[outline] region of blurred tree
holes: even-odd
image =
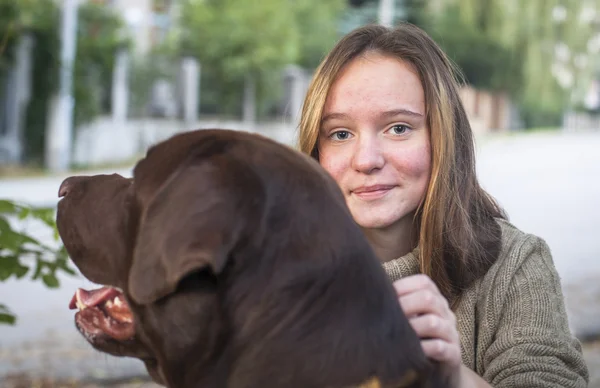
[[[352,7],[359,7],[363,6],[368,3],[372,3],[376,1],[377,0],[347,0],[349,6],[350,5]]]
[[[296,63],[301,66],[308,69],[312,69],[316,68],[326,54],[335,44],[339,38],[339,32],[337,27],[340,16],[346,8],[345,0],[330,0],[326,1],[310,0],[295,0],[293,3],[293,12],[298,33],[301,38],[299,40],[299,51]]]
[[[565,92],[552,72],[552,64],[554,60],[554,46],[556,42],[552,12],[554,7],[558,2],[542,0],[531,0],[527,2],[512,0],[503,1],[487,0],[481,3],[470,0],[470,5],[462,8],[465,18],[472,21],[482,33],[496,40],[509,50],[514,62],[519,63],[521,76],[519,86],[512,94],[515,102],[519,105],[522,117],[526,126],[531,127],[560,125],[562,112],[565,108]]]
[[[15,229],[9,221],[29,222],[37,222],[46,227],[46,232],[53,232],[54,238],[58,241],[58,236],[54,219],[54,210],[50,208],[34,208],[8,200],[0,200],[0,283],[12,278],[21,279],[30,274],[30,280],[41,281],[49,288],[57,288],[60,284],[56,274],[60,271],[72,275],[76,274],[75,270],[70,266],[68,256],[63,246],[53,247],[41,242],[31,234]],[[0,324],[15,324],[17,318],[6,305],[0,303]]]
[[[121,17],[112,9],[104,5],[92,3],[84,3],[79,7],[78,16],[78,32],[74,78],[75,114],[74,120],[75,125],[83,123],[103,113],[109,112],[111,108],[111,101],[112,75],[116,52],[121,49],[127,49],[131,46],[131,42],[124,34],[125,24]]]
[[[225,107],[231,108],[232,99],[238,99],[246,79],[253,79],[260,83],[265,76],[272,76],[274,71],[298,58],[299,46],[299,38],[290,4],[279,0],[263,0],[259,2],[242,2],[231,0],[207,0],[203,1],[187,0],[182,3],[182,24],[181,47],[184,54],[190,54],[198,58],[205,70],[211,73],[220,86],[221,93],[220,100],[226,102]]]
[[[261,72],[295,60],[297,56],[299,36],[293,27],[294,21],[289,5],[279,0],[266,0],[259,2],[242,2],[231,0],[209,0],[201,1],[189,0],[183,2],[182,21],[184,28],[182,47],[184,52],[196,54],[202,62],[207,64],[218,63],[224,71],[234,78],[243,77],[249,72]]]
[[[341,24],[340,33],[345,34],[349,32],[353,29],[363,25],[378,22],[380,1],[378,0],[348,0],[350,7],[347,7],[341,19]],[[429,0],[393,0],[394,14],[394,23],[398,23],[402,21],[409,22],[427,30],[429,20],[427,6]]]
[[[552,2],[536,0],[521,7],[521,13],[512,12],[518,26],[517,31],[523,54],[525,80],[524,89],[520,101],[524,108],[527,120],[534,126],[561,125],[562,112],[575,107],[578,89],[586,89],[598,70],[600,43],[598,36],[598,26],[600,11],[600,0],[567,0]]]
[[[346,34],[356,28],[367,24],[376,23],[378,18],[378,5],[377,1],[365,1],[358,5],[351,5],[344,10],[340,17],[339,24],[339,35],[341,36]]]
[[[4,86],[4,80],[9,69],[14,65],[14,50],[19,39],[24,34],[30,34],[34,41],[32,60],[31,99],[27,108],[25,119],[24,140],[24,151],[26,159],[36,161],[41,164],[43,158],[45,126],[49,98],[58,86],[58,60],[59,40],[58,31],[59,11],[52,0],[28,0],[19,2],[8,0],[0,0],[0,39],[6,43],[0,56],[0,87]]]
[[[12,63],[13,57],[13,51],[12,49],[15,43],[15,37],[20,26],[18,7],[16,2],[7,2],[5,1],[0,3],[0,81]]]
[[[508,52],[510,71],[516,73],[516,82],[512,82],[512,97],[520,107],[526,126],[560,125],[562,112],[569,106],[571,97],[578,85],[586,85],[596,70],[593,58],[598,58],[599,47],[594,48],[593,40],[597,33],[598,20],[597,16],[600,11],[600,0],[581,1],[577,0],[550,1],[544,0],[531,0],[524,2],[520,0],[440,0],[430,5],[429,11],[439,18],[446,17],[450,23],[470,27],[469,31],[479,34],[501,46]],[[482,57],[473,52],[473,63],[478,62]],[[438,38],[443,46],[444,35],[438,33]]]
[[[60,19],[60,10],[54,0],[0,0],[0,79],[1,86],[7,70],[13,65],[14,49],[20,36],[26,33],[30,34],[34,40],[32,71],[32,98],[27,109],[25,121],[25,153],[28,161],[41,164],[43,157],[49,100],[58,88],[58,77],[60,53],[59,31]],[[110,109],[109,101],[113,62],[116,49],[129,45],[129,41],[122,33],[123,23],[121,17],[104,6],[84,1],[79,8],[77,51],[73,82],[75,102],[74,111],[75,125],[89,121],[99,114]]]
[[[429,17],[428,19],[427,6],[428,0],[403,0],[402,2],[403,12],[401,16],[403,20],[416,25],[424,29],[426,29],[428,25]]]
[[[477,88],[498,91],[505,91],[513,94],[517,92],[521,84],[521,63],[512,56],[510,50],[503,45],[499,40],[481,31],[477,25],[465,21],[460,15],[460,9],[455,6],[448,6],[440,13],[429,19],[426,24],[426,28],[433,38],[443,49],[446,53],[461,70],[467,83]]]
[[[259,115],[267,111],[280,92],[272,83],[279,78],[279,72],[286,64],[297,63],[310,68],[315,66],[337,39],[337,23],[339,14],[346,5],[344,0],[335,0],[324,2],[320,0],[298,0],[294,1],[264,0],[257,2],[243,2],[232,0],[184,0],[182,4],[180,44],[182,53],[196,56],[202,64],[202,81],[203,89],[201,106],[213,106],[218,114],[239,114],[245,82],[252,78],[256,85]]]

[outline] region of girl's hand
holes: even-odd
[[[456,318],[448,303],[432,280],[428,276],[420,274],[407,277],[394,282],[394,286],[398,295],[400,304],[411,325],[421,339],[422,347],[426,356],[441,363],[445,372],[452,381],[460,380],[462,360],[460,348],[459,335],[456,325]]]

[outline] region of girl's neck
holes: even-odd
[[[387,262],[396,259],[409,253],[415,248],[415,235],[413,217],[412,215],[408,215],[395,223],[385,228],[372,229],[362,228],[373,249],[381,262]]]

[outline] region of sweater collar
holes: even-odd
[[[417,247],[412,251],[405,255],[393,260],[383,263],[383,267],[392,282],[408,276],[415,275],[420,273],[419,248]]]

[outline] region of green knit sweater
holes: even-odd
[[[559,276],[555,268],[549,248],[543,240],[533,235],[522,232],[507,221],[499,220],[502,230],[502,247],[499,259],[484,276],[465,291],[455,311],[460,338],[463,363],[481,376],[494,387],[538,387],[542,388],[565,387],[587,387],[589,377],[579,341],[570,332]],[[418,248],[407,255],[384,264],[384,268],[393,281],[419,272]]]

